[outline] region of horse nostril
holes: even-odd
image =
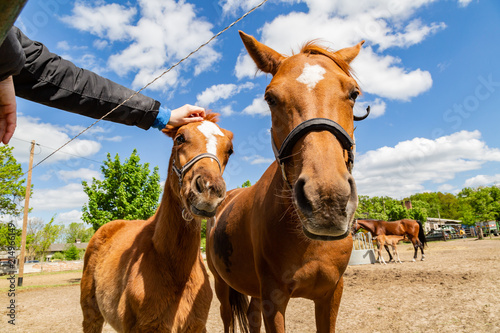
[[[194,182],[194,187],[196,191],[200,194],[203,193],[205,187],[203,183],[202,177],[201,176],[197,176]]]
[[[308,199],[304,189],[306,184],[306,181],[305,177],[300,177],[296,182],[294,189],[295,198],[298,206],[301,211],[305,216],[310,217],[312,216],[313,210],[312,204],[310,200]]]

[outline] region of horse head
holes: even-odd
[[[208,114],[206,119],[201,122],[190,123],[181,127],[175,127],[167,126],[162,132],[173,138],[174,142],[169,167],[172,181],[166,186],[171,186],[172,191],[179,194],[184,207],[183,216],[186,220],[191,220],[192,216],[205,217],[211,217],[215,215],[216,209],[225,197],[226,193],[226,186],[222,174],[230,156],[233,152],[232,143],[233,133],[221,128],[216,124],[217,114]]]
[[[346,237],[350,231],[350,227],[358,202],[356,186],[351,171],[354,159],[353,120],[361,120],[353,115],[353,107],[360,90],[350,71],[349,63],[357,56],[363,43],[333,52],[312,43],[306,44],[299,53],[289,57],[282,55],[248,35],[241,32],[239,33],[248,52],[260,70],[274,76],[265,90],[265,99],[270,107],[272,122],[271,136],[277,160],[282,169],[283,177],[292,193],[294,207],[300,218],[305,235],[312,239],[325,240],[340,239]]]

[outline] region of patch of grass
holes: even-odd
[[[34,276],[49,275],[55,275],[69,273],[81,273],[84,271],[82,270],[67,270],[69,271],[64,271],[48,272],[30,273],[25,273],[24,276],[30,276],[30,277]],[[5,279],[9,278],[10,275],[4,275],[6,276],[1,276],[0,279]],[[19,274],[16,274],[16,280]]]
[[[18,292],[36,289],[50,288],[57,287],[69,286],[78,285],[80,284],[80,281],[76,282],[74,282],[59,284],[39,285],[16,287],[16,292]],[[0,293],[4,293],[8,291],[10,289],[8,288],[2,288],[1,290],[0,288]]]

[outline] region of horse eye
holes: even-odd
[[[276,105],[276,100],[271,96],[267,95],[263,98],[265,98],[265,100],[269,106],[273,106]]]
[[[349,98],[353,101],[357,101],[356,100],[360,93],[359,90],[355,89],[357,90],[353,90],[350,94]]]
[[[186,140],[184,136],[185,135],[180,134],[182,135],[178,135],[175,139],[176,143],[179,145],[185,142],[186,142]]]
[[[234,153],[232,146],[228,151],[227,153],[229,157],[230,156]]]

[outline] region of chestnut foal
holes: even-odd
[[[226,191],[222,173],[232,151],[232,133],[219,127],[213,121],[216,115],[208,116],[206,121],[189,124],[178,128],[167,128],[162,131],[175,139],[169,164],[169,171],[161,203],[155,215],[145,221],[113,221],[101,227],[92,238],[87,249],[81,285],[81,305],[84,317],[83,332],[101,332],[105,320],[118,332],[206,332],[205,326],[212,298],[212,291],[200,251],[201,220],[215,215],[216,209],[225,197]]]

